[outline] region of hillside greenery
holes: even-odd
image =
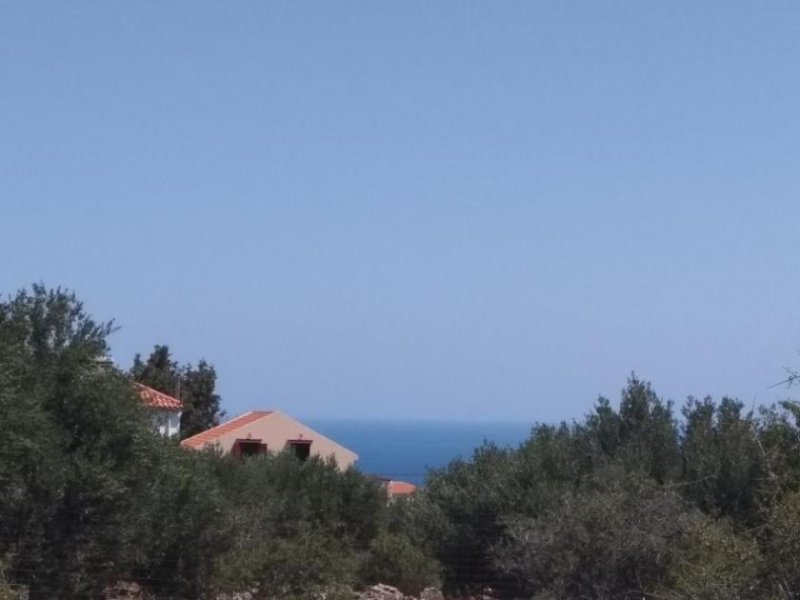
[[[534,425],[529,439],[517,448],[502,448],[487,442],[471,456],[429,473],[425,487],[412,497],[389,502],[381,486],[355,469],[341,471],[331,462],[314,458],[304,463],[285,453],[238,461],[214,452],[191,452],[153,434],[150,417],[131,387],[131,376],[155,384],[164,371],[148,370],[145,360],[127,374],[104,360],[114,325],[93,320],[73,293],[38,285],[0,302],[0,595],[10,597],[22,585],[33,600],[98,598],[118,581],[139,582],[154,598],[193,599],[246,590],[263,599],[350,598],[351,590],[382,581],[414,594],[432,584],[455,596],[491,587],[500,598],[567,599],[788,599],[800,597],[800,406],[792,402],[750,410],[734,399],[690,398],[679,408],[660,398],[649,384],[631,375],[617,404],[600,397],[586,416],[571,423]],[[206,378],[205,397],[215,396]]]

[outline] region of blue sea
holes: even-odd
[[[327,420],[310,418],[303,421],[319,432],[356,452],[359,456],[358,466],[363,472],[411,482],[417,484],[423,484],[428,469],[442,467],[458,457],[469,458],[475,449],[486,440],[491,441],[502,447],[507,446],[515,447],[528,438],[532,427],[532,423],[421,421],[346,420]]]

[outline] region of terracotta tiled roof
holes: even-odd
[[[417,488],[414,484],[402,481],[396,481],[392,480],[388,482],[388,491],[390,496],[410,495],[415,492]]]
[[[180,400],[149,387],[138,383],[133,383],[138,392],[140,397],[145,405],[151,408],[173,410],[182,410],[183,404]]]
[[[272,414],[272,411],[251,411],[217,426],[185,439],[181,443],[182,446],[192,448],[199,449],[206,445],[213,442],[223,435]]]

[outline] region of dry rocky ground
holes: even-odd
[[[434,588],[428,588],[422,591],[419,597],[406,596],[396,588],[386,585],[376,585],[359,594],[359,600],[444,600],[444,597],[440,591]]]
[[[448,600],[441,591],[435,588],[427,588],[422,591],[419,596],[411,596],[405,595],[396,588],[386,585],[381,584],[373,586],[357,595],[358,600]],[[471,596],[456,598],[449,598],[449,600],[497,600],[491,590],[487,590],[476,596]]]
[[[409,596],[404,594],[396,588],[386,585],[380,584],[371,587],[355,595],[353,600],[447,600],[440,590],[433,588],[426,588],[417,596]],[[143,589],[138,584],[130,582],[121,582],[107,590],[105,600],[147,600],[149,597]],[[253,600],[258,597],[255,592],[243,592],[238,594],[218,596],[216,600]],[[452,598],[448,600],[494,600],[494,597],[488,589],[482,595],[456,599]]]

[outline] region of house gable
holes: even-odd
[[[198,449],[217,444],[223,452],[236,454],[236,444],[248,440],[257,440],[267,448],[269,452],[279,452],[283,450],[294,450],[301,459],[310,456],[318,456],[325,458],[333,456],[340,468],[344,469],[352,465],[358,458],[357,454],[298,421],[278,411],[251,411],[206,431],[186,439],[181,442],[184,447]]]
[[[271,415],[273,411],[251,411],[233,419],[183,440],[180,445],[188,448],[201,449],[208,445],[215,443],[220,443],[227,438],[231,434],[246,426]]]

